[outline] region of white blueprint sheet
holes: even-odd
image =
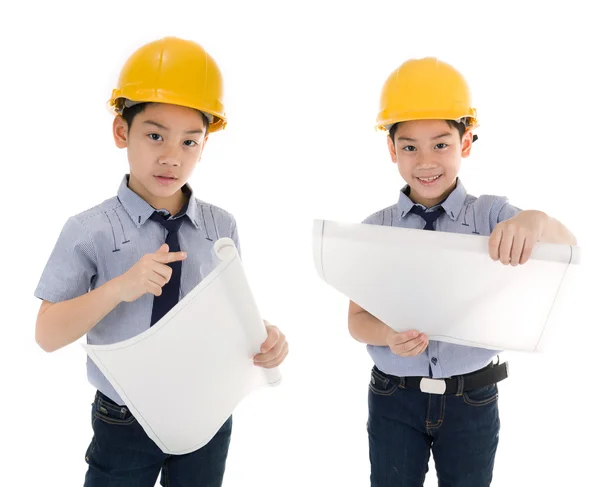
[[[319,276],[328,284],[397,331],[416,329],[428,335],[430,339],[464,345],[493,349],[533,352],[542,350],[550,335],[548,322],[568,269],[579,262],[580,250],[577,246],[537,243],[530,259],[526,264],[514,267],[505,266],[489,257],[488,247],[489,237],[320,220],[315,220],[313,239],[314,262]]]
[[[110,345],[83,345],[86,351],[114,387],[151,439],[167,454],[183,454],[194,451],[208,443],[228,418],[239,402],[253,390],[267,384],[276,385],[280,380],[280,369],[266,369],[255,366],[252,359],[267,336],[266,329],[248,284],[234,242],[227,237],[215,242],[214,250],[221,261],[215,269],[156,324],[136,337]]]

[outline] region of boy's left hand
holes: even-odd
[[[254,356],[254,364],[264,368],[273,368],[281,364],[287,355],[288,353],[288,343],[283,333],[276,327],[265,321],[264,321],[267,331],[267,338],[261,346],[261,353]]]
[[[496,261],[499,260],[505,265],[511,264],[513,266],[526,263],[530,257],[535,244],[541,237],[548,222],[548,215],[542,212],[534,210],[527,210],[519,213],[512,218],[498,224],[490,236],[489,243],[489,253],[491,258]]]

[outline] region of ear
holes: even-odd
[[[395,164],[397,163],[396,150],[395,145],[391,137],[388,135],[387,137],[388,149],[393,163]]]
[[[463,137],[461,151],[461,156],[464,158],[468,157],[470,154],[473,143],[473,134],[471,131],[467,131],[464,135]]]
[[[202,154],[207,142],[209,137],[208,132],[204,137],[202,141],[202,143],[199,152],[196,162],[196,165],[199,161],[200,162]]]
[[[116,146],[121,149],[126,148],[128,143],[128,127],[127,123],[121,115],[117,115],[113,122],[113,135]]]

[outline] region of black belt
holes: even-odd
[[[471,373],[442,379],[435,379],[423,377],[399,377],[383,373],[378,369],[379,373],[384,375],[392,381],[397,383],[402,387],[421,390],[423,392],[435,394],[457,394],[491,385],[503,380],[508,377],[508,362],[500,364],[495,364],[491,363],[487,366],[481,369]]]
[[[102,391],[97,390],[97,396],[99,396],[103,401],[107,402],[113,406],[122,408],[123,407],[127,407],[124,405],[120,405],[118,404],[110,398],[101,392]]]

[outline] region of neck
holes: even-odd
[[[407,195],[414,203],[422,205],[426,208],[430,208],[439,204],[446,200],[447,197],[456,189],[457,185],[457,179],[455,179],[454,183],[443,193],[439,197],[433,198],[425,198],[418,194],[409,187],[409,191]]]
[[[156,209],[166,209],[172,216],[177,214],[183,208],[189,197],[180,190],[172,196],[168,198],[155,198],[152,200],[147,200],[150,205]]]
[[[174,194],[168,197],[158,197],[148,192],[135,178],[130,176],[129,178],[128,187],[135,193],[143,199],[155,209],[166,209],[172,215],[176,215],[182,208],[188,200],[188,195],[186,194],[180,189]]]

